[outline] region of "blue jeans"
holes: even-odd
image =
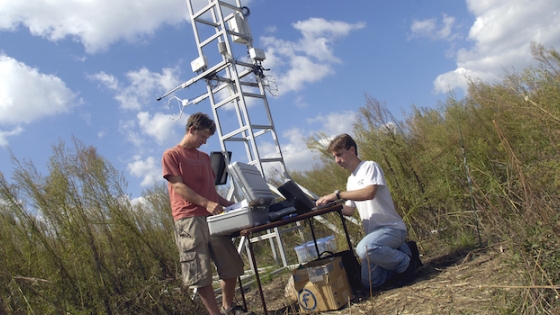
[[[387,281],[392,278],[395,274],[404,272],[409,265],[411,253],[405,241],[406,237],[406,231],[389,227],[381,227],[368,234],[360,241],[356,247],[356,254],[360,257],[362,266],[361,269],[362,283],[365,288],[375,288],[380,286]]]

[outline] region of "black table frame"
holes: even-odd
[[[348,231],[344,217],[342,213],[343,205],[335,205],[335,206],[313,211],[293,217],[247,229],[241,230],[239,233],[240,236],[246,236],[250,259],[254,270],[263,309],[265,315],[269,314],[268,313],[259,274],[256,260],[254,254],[251,239],[251,235],[257,233],[267,230],[283,226],[292,223],[305,220],[308,220],[315,247],[316,251],[319,255],[319,251],[312,221],[313,217],[333,212],[338,212],[346,237],[349,249],[353,251],[352,243]],[[239,277],[239,283],[243,300],[244,307],[247,308],[246,302],[241,281]]]

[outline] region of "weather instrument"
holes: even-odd
[[[266,179],[266,170],[274,169],[284,180],[289,179],[267,99],[266,91],[273,95],[277,94],[276,84],[272,76],[267,75],[262,63],[267,58],[264,50],[253,46],[253,40],[248,21],[250,10],[238,0],[229,2],[209,0],[205,3],[201,1],[187,0],[188,9],[192,23],[198,56],[191,61],[191,68],[195,76],[156,99],[159,101],[182,89],[187,89],[200,82],[205,84],[206,90],[192,98],[184,99],[175,95],[169,98],[167,105],[171,108],[178,107],[179,113],[173,120],[180,119],[186,107],[207,100],[210,104],[217,130],[222,152],[233,151],[230,147],[243,147],[247,156],[247,163],[255,165]],[[269,150],[272,142],[274,150]]]

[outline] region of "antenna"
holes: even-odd
[[[176,121],[178,121],[182,116],[185,108],[190,105],[194,105],[197,104],[208,97],[208,94],[203,94],[191,100],[187,99],[181,99],[177,96],[173,96],[169,99],[167,103],[167,107],[171,109],[173,108],[172,102],[174,99],[177,103],[179,108],[179,115],[176,119],[174,114],[171,120]]]

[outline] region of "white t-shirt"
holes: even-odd
[[[384,177],[383,171],[377,163],[372,161],[362,161],[350,176],[347,181],[347,191],[351,191],[361,189],[367,186],[373,185],[377,185],[378,187],[375,197],[373,199],[364,201],[347,201],[346,205],[357,208],[361,218],[366,235],[382,226],[389,226],[397,229],[406,230],[406,226],[399,214],[395,210],[392,198]]]

